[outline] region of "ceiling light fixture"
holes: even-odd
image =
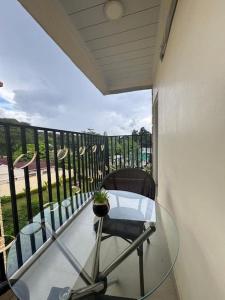
[[[108,20],[117,20],[121,18],[123,16],[124,12],[124,8],[121,2],[122,1],[116,0],[108,0],[104,5],[104,11],[105,15]]]

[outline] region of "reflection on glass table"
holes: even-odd
[[[70,199],[65,199],[61,206],[54,205],[35,217],[32,223],[23,228],[12,245],[8,254],[7,263],[7,276],[12,289],[17,297],[22,300],[85,299],[103,299],[103,293],[109,299],[121,299],[112,297],[123,297],[127,299],[144,299],[150,296],[165,280],[173,268],[178,252],[178,234],[174,221],[167,211],[156,202],[150,199],[134,193],[119,191],[108,191],[110,206],[110,211],[107,217],[117,223],[123,221],[144,222],[146,228],[131,244],[117,235],[104,240],[105,235],[102,231],[103,219],[97,219],[92,210],[92,199],[86,200],[78,210],[72,210],[72,204]],[[140,296],[139,275],[139,262],[136,254],[138,247],[143,244],[144,274],[144,294]],[[149,237],[151,243],[146,243]],[[98,224],[97,230],[94,224]]]

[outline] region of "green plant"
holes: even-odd
[[[94,198],[94,203],[97,203],[102,204],[106,202],[108,202],[108,193],[105,191],[98,191],[94,193],[94,197],[93,200]]]
[[[152,165],[153,164],[149,163],[147,165],[143,167],[143,170],[151,175],[152,175]]]

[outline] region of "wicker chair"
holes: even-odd
[[[149,174],[144,171],[140,169],[132,168],[128,168],[115,171],[106,176],[103,180],[101,187],[107,190],[120,190],[132,192],[148,197],[154,200],[155,198],[155,184],[153,178]],[[143,221],[124,220],[120,220],[112,219],[107,215],[104,219],[102,233],[107,234],[101,239],[104,240],[110,237],[115,236],[119,237],[125,240],[129,243],[131,243],[142,234],[145,229],[145,225]],[[144,283],[143,260],[143,244],[137,249],[137,253],[139,257],[140,288],[140,293],[142,297],[144,294]],[[94,226],[97,233],[98,221]],[[148,243],[150,243],[148,238]]]
[[[101,188],[104,188],[108,190],[120,190],[132,192],[154,199],[155,197],[155,183],[151,175],[140,169],[134,168],[124,168],[126,169],[121,169],[113,172],[108,175],[104,178],[102,183]]]

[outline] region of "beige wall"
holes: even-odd
[[[225,300],[225,0],[179,0],[165,56],[163,62],[159,63],[156,75],[154,94],[158,91],[159,111],[159,194],[158,199],[171,210],[178,225],[180,236],[180,251],[175,271],[176,279],[181,300]]]

